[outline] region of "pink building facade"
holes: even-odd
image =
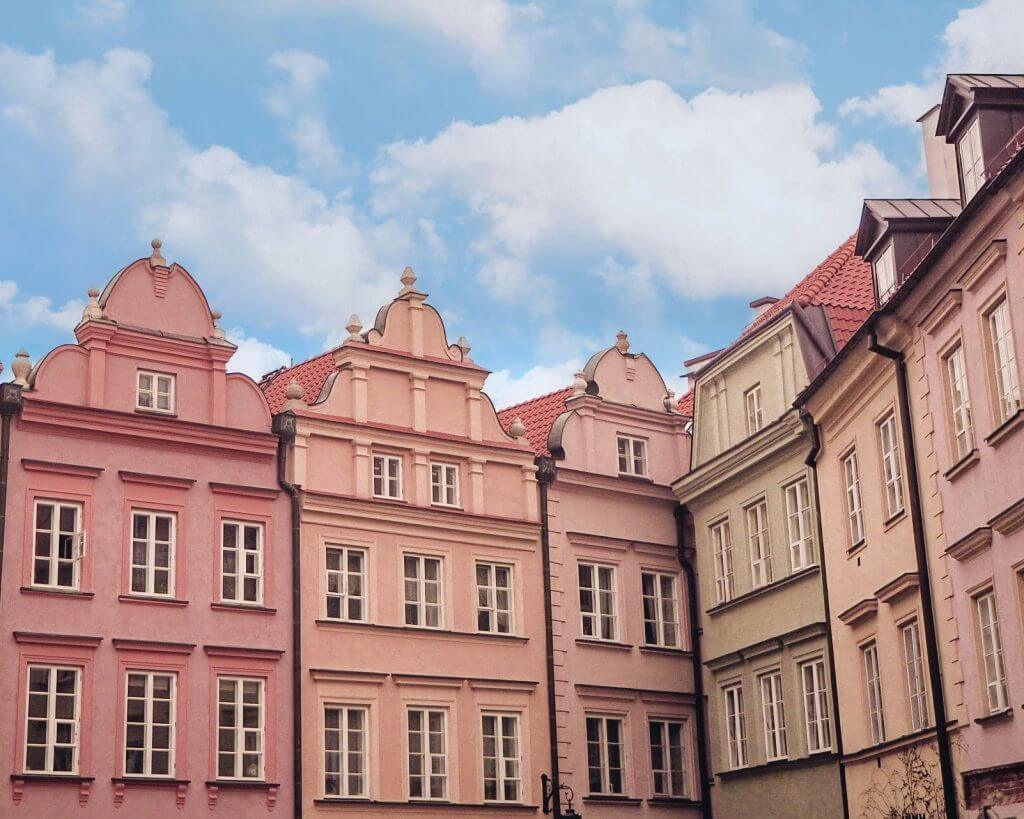
[[[290,813],[292,796],[291,559],[288,500],[277,485],[277,446],[267,402],[251,378],[225,372],[235,347],[226,341],[198,285],[183,267],[165,262],[155,242],[153,255],[128,265],[91,298],[75,333],[77,342],[56,348],[30,369],[26,354],[14,361],[15,385],[3,385],[10,444],[0,607],[0,702],[4,710],[0,756],[7,771],[0,816],[257,816]]]

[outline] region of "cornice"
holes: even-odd
[[[998,533],[1005,536],[1013,533],[1024,527],[1024,497],[1022,497],[1001,512],[994,516],[988,523]]]
[[[992,526],[980,526],[947,547],[946,553],[956,560],[961,562],[969,559],[991,547],[992,539]]]
[[[916,591],[919,585],[919,579],[917,571],[910,571],[901,574],[875,591],[874,595],[879,602],[891,604],[900,599],[907,594]]]
[[[758,657],[780,650],[784,647],[825,635],[827,630],[827,624],[823,622],[813,622],[784,633],[730,651],[716,657],[705,660],[703,664],[713,671],[721,670]]]
[[[104,471],[104,467],[96,467],[23,458],[21,462],[22,468],[27,471],[69,475],[78,477],[97,478]]]
[[[879,601],[874,597],[868,597],[857,602],[845,610],[839,613],[837,617],[844,625],[851,626],[876,615]]]
[[[559,465],[555,483],[556,489],[559,485],[566,486],[583,487],[589,489],[638,496],[675,503],[675,496],[670,485],[656,483],[652,481],[620,476],[614,476],[570,468]]]

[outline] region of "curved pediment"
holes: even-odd
[[[628,352],[628,341],[624,333],[620,333],[617,344],[593,355],[582,371],[587,384],[587,393],[598,396],[606,401],[658,411],[664,411],[669,390],[657,368],[645,353],[636,354]]]

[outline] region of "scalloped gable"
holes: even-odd
[[[634,354],[619,351],[615,346],[593,356],[584,371],[588,381],[596,383],[598,396],[607,401],[663,412],[668,389],[660,373],[651,360],[644,353]]]
[[[374,325],[366,334],[367,341],[372,345],[415,356],[461,363],[476,367],[475,363],[469,360],[464,350],[457,345],[449,343],[443,320],[436,308],[426,302],[427,294],[407,288],[391,302],[381,307],[376,317]]]

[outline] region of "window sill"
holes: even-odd
[[[82,784],[94,782],[96,777],[74,774],[46,773],[40,773],[33,772],[29,773],[18,773],[10,775],[10,779],[23,782],[45,782]]]
[[[946,480],[951,482],[968,470],[980,460],[980,454],[976,447],[974,448],[961,458],[942,474]]]
[[[692,656],[692,652],[682,648],[676,647],[668,647],[652,645],[643,645],[639,647],[641,653],[661,654],[674,655],[682,657],[687,657]]]
[[[594,794],[582,796],[583,802],[600,803],[609,803],[641,806],[644,800],[638,798],[621,795],[611,795]]]
[[[496,640],[527,644],[529,638],[522,635],[472,631],[459,631],[450,629],[408,625],[398,625],[371,623],[363,621],[344,620],[325,618],[319,618],[314,621],[316,625],[325,627],[348,628],[363,631],[372,631],[376,630],[409,632],[422,635],[433,635],[478,638],[486,640]]]
[[[1019,407],[1016,412],[996,426],[993,430],[984,440],[987,445],[994,447],[999,443],[1021,424],[1024,419],[1024,409]]]
[[[699,807],[703,802],[687,797],[656,796],[646,799],[647,804],[651,806],[678,807],[690,806],[693,807]]]
[[[830,748],[801,757],[793,758],[783,758],[755,765],[748,765],[738,768],[718,772],[716,775],[724,779],[735,778],[781,769],[796,768],[815,765],[819,763],[838,760],[838,755]]]
[[[998,711],[992,712],[984,716],[974,719],[974,723],[980,725],[987,725],[1012,720],[1014,716],[1013,708],[1010,705]]]
[[[176,412],[159,410],[150,408],[136,407],[134,411],[138,414],[149,416],[177,419],[178,416]]]
[[[370,495],[370,500],[403,506],[411,505],[409,501],[400,497],[391,497],[379,495]]]
[[[207,780],[205,784],[207,788],[241,789],[246,790],[257,790],[276,789],[280,787],[280,783],[260,780]]]
[[[578,645],[602,648],[606,648],[623,651],[632,651],[634,645],[618,641],[597,639],[593,638],[577,638],[575,642]]]
[[[189,600],[174,598],[169,598],[151,597],[135,595],[122,594],[118,596],[119,602],[144,604],[161,606],[182,607],[189,605]]]
[[[50,596],[56,596],[77,599],[90,599],[94,597],[96,593],[69,589],[68,590],[53,588],[30,586],[23,586],[18,590],[23,593]]]
[[[820,571],[818,564],[813,564],[797,571],[783,578],[764,585],[726,601],[717,604],[704,612],[709,615],[715,615],[722,611],[744,603],[754,598],[774,591],[800,579]]]
[[[210,604],[211,609],[234,612],[243,611],[258,614],[272,615],[277,613],[277,609],[255,604],[232,603],[226,602],[214,602]]]
[[[190,784],[192,780],[152,776],[152,777],[127,775],[120,777],[112,777],[111,783],[135,786],[177,787],[186,786]]]
[[[653,484],[654,482],[650,476],[618,472],[617,477],[618,479],[647,484]]]
[[[509,802],[491,801],[480,803],[459,803],[436,799],[410,799],[406,801],[380,800],[363,797],[348,797],[326,796],[313,799],[315,805],[362,805],[370,809],[389,810],[402,807],[416,809],[442,808],[448,811],[459,811],[463,810],[478,811],[485,808],[494,810],[511,811],[536,812],[540,806],[518,802]]]
[[[907,515],[906,508],[905,506],[883,521],[883,531],[887,531],[889,530],[901,522]]]
[[[867,545],[865,537],[861,539],[847,548],[846,555],[848,559],[853,557],[865,550]]]

